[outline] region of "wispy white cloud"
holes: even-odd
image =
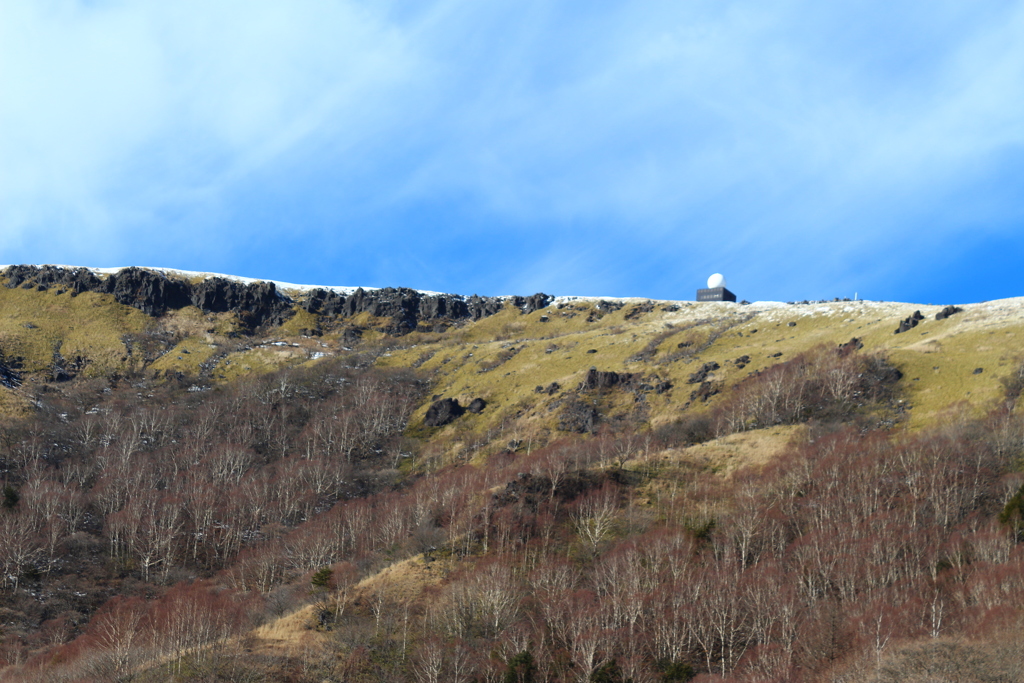
[[[940,246],[969,232],[1006,232],[1013,199],[987,194],[982,182],[1019,151],[1024,133],[1024,3],[1006,0],[979,7],[957,2],[867,2],[854,7],[800,0],[766,3],[751,0],[635,3],[447,0],[375,3],[340,0],[154,3],[0,0],[0,218],[8,247],[27,255],[66,252],[72,258],[132,260],[144,243],[172,254],[224,259],[245,232],[285,226],[349,267],[380,280],[411,266],[418,272],[467,272],[465,261],[514,258],[479,271],[480,289],[594,287],[657,294],[671,287],[667,270],[733,268],[739,278],[784,295],[810,286],[854,289],[860,280],[898,271],[901,248]],[[274,244],[268,236],[264,259],[304,243]],[[367,266],[366,252],[387,250],[390,256]],[[157,242],[128,238],[155,231]],[[980,207],[972,225],[970,203]]]
[[[119,235],[131,220],[183,205],[214,203],[232,184],[275,163],[282,156],[326,136],[339,147],[380,123],[381,92],[401,86],[416,67],[400,36],[385,21],[354,4],[298,0],[289,3],[211,2],[138,3],[116,2],[83,3],[72,0],[26,2],[4,1],[0,26],[0,131],[0,215],[12,237],[53,220],[45,212],[62,213],[70,231],[110,230]]]

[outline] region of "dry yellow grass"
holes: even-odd
[[[352,601],[365,601],[376,592],[383,591],[394,602],[398,604],[416,602],[425,587],[439,584],[444,577],[446,563],[439,561],[427,562],[421,554],[416,556],[391,564],[379,572],[365,578],[357,584],[352,592]]]
[[[652,424],[672,419],[690,397],[689,376],[705,362],[716,361],[721,367],[711,377],[729,387],[759,370],[787,360],[819,344],[834,346],[858,336],[864,345],[863,353],[882,353],[906,375],[899,388],[909,409],[903,424],[914,430],[930,423],[951,406],[966,401],[979,415],[995,406],[1003,394],[1001,380],[1017,368],[1024,329],[1024,299],[965,306],[965,311],[941,322],[933,319],[941,307],[866,301],[800,305],[770,303],[749,305],[676,303],[678,310],[665,310],[671,302],[649,302],[654,310],[625,319],[642,300],[630,300],[618,311],[603,313],[597,301],[577,301],[524,315],[512,308],[434,340],[394,351],[380,363],[400,367],[424,359],[420,369],[432,374],[433,393],[466,402],[480,396],[490,403],[483,415],[465,417],[439,433],[457,447],[469,435],[500,431],[503,439],[509,430],[543,439],[555,427],[556,415],[547,410],[548,396],[534,393],[534,388],[556,382],[565,390],[575,388],[590,367],[621,372],[637,372],[673,382],[674,390],[662,395],[649,394],[646,399]],[[905,334],[893,334],[900,321],[919,309],[926,319]],[[629,410],[631,397],[610,395],[603,400],[611,413]],[[699,352],[677,358],[679,343],[690,341]],[[657,346],[654,355],[642,361],[633,359],[650,344]],[[749,355],[746,367],[739,369],[732,361]],[[413,416],[414,423],[423,419],[426,404]],[[703,410],[715,403],[692,406],[691,411]]]
[[[563,390],[575,388],[589,368],[654,375],[675,385],[670,393],[646,396],[648,417],[653,424],[675,418],[690,396],[689,376],[703,363],[713,361],[721,366],[712,377],[727,387],[768,366],[786,360],[818,344],[834,345],[858,336],[868,352],[882,352],[907,375],[900,386],[910,407],[905,424],[914,429],[927,425],[950,406],[963,403],[978,414],[992,408],[1003,394],[1000,380],[1016,369],[1024,336],[1024,299],[1015,299],[964,306],[965,311],[941,322],[933,319],[940,306],[859,301],[804,305],[668,302],[629,299],[606,304],[596,300],[569,300],[526,315],[510,305],[494,316],[455,327],[445,333],[417,333],[393,342],[398,347],[379,359],[380,365],[409,366],[416,364],[431,377],[433,394],[459,398],[464,403],[481,396],[490,406],[481,416],[467,416],[439,435],[459,442],[478,434],[513,431],[542,439],[556,427],[557,411],[547,410],[552,399],[533,390],[557,382]],[[229,342],[227,335],[237,330],[237,319],[229,314],[211,315],[189,307],[155,320],[104,295],[85,292],[78,296],[0,287],[0,347],[7,355],[23,357],[26,373],[46,373],[57,347],[65,358],[86,357],[85,376],[97,376],[133,369],[122,338],[159,327],[183,340],[152,364],[152,371],[194,374]],[[212,378],[223,381],[310,361],[314,348],[255,348],[232,353],[218,362]],[[270,334],[294,342],[301,330],[317,327],[316,317],[301,310]],[[381,340],[379,327],[390,322],[364,313],[344,323],[368,328],[363,337],[368,349]],[[602,399],[604,410],[621,414],[633,409],[630,397],[611,394]],[[900,320],[920,309],[926,320],[905,334],[892,335]],[[8,414],[17,409],[17,400],[0,401],[0,409]],[[730,362],[746,354],[751,359],[742,370]],[[688,341],[697,352],[684,356],[678,345]],[[429,401],[413,417],[414,424],[421,421]],[[638,353],[652,349],[645,359],[637,360]],[[330,334],[324,341],[339,342]]]
[[[311,628],[315,620],[315,606],[307,605],[293,612],[280,617],[259,627],[252,632],[247,640],[254,652],[262,654],[280,655],[293,652],[305,641],[312,638],[324,638],[323,634],[318,633]]]
[[[674,451],[665,459],[668,461],[684,459],[690,463],[723,475],[730,475],[740,468],[764,466],[789,448],[801,435],[806,429],[802,426],[778,426],[734,434],[684,449]]]
[[[81,356],[89,360],[84,371],[85,376],[100,376],[124,369],[127,359],[127,350],[122,340],[125,334],[137,334],[153,324],[153,320],[140,311],[116,303],[111,296],[87,292],[74,297],[69,293],[57,294],[56,290],[40,291],[0,287],[0,347],[7,356],[24,358],[24,370],[29,373],[45,372],[52,362],[55,348],[66,358]]]
[[[383,592],[391,604],[407,604],[415,602],[421,595],[425,587],[438,584],[442,580],[444,571],[441,562],[426,563],[420,555],[393,564],[359,582],[348,594],[349,608],[354,604],[368,604],[378,592]],[[310,640],[326,639],[328,635],[314,630],[316,619],[316,606],[307,605],[260,626],[251,633],[248,639],[254,651],[269,654],[293,653]]]

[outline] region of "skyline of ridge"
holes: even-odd
[[[305,0],[288,3],[183,0],[169,5],[76,0],[0,0],[0,226],[2,261],[14,263],[145,263],[293,282],[344,282],[490,295],[530,291],[586,292],[670,300],[689,297],[709,273],[724,272],[741,299],[786,300],[845,298],[969,303],[1024,294],[1017,272],[1024,253],[1024,153],[1024,0],[1000,0],[981,6],[943,3],[924,12],[910,0],[849,4],[727,2],[524,2]]]
[[[279,292],[299,292],[305,294],[317,289],[323,289],[346,295],[351,294],[360,289],[368,291],[390,288],[411,290],[425,296],[452,296],[465,298],[479,294],[475,291],[470,293],[449,291],[445,292],[421,289],[414,286],[395,286],[389,285],[377,286],[287,282],[268,278],[254,277],[207,271],[196,271],[156,266],[127,266],[99,267],[49,263],[41,264],[0,264],[0,274],[11,266],[27,266],[37,268],[52,267],[71,270],[83,268],[98,275],[108,275],[132,268],[161,273],[166,276],[177,276],[185,278],[221,278],[245,284],[264,282],[273,283]],[[902,300],[871,299],[862,297],[856,291],[853,297],[833,297],[828,299],[809,297],[802,299],[786,301],[767,299],[746,300],[740,296],[736,302],[720,301],[698,301],[694,298],[659,299],[634,295],[610,296],[595,294],[575,294],[544,292],[553,298],[553,302],[611,300],[645,300],[682,303],[734,303],[738,305],[790,304],[845,303],[868,302],[931,306],[941,306],[950,303],[964,305],[979,304],[1016,299],[1024,300],[1024,296],[1011,296],[979,301],[932,302]],[[502,294],[484,296],[501,299],[524,295],[526,292],[507,292]]]

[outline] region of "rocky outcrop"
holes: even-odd
[[[513,305],[521,310],[524,314],[528,314],[546,307],[555,299],[550,295],[538,293],[528,297],[514,296],[510,299]]]
[[[963,311],[963,309],[959,307],[951,305],[948,305],[942,309],[942,311],[938,312],[935,317],[936,320],[942,320],[950,317],[955,314]]]
[[[177,310],[190,305],[190,285],[186,282],[171,279],[160,273],[139,268],[127,268],[109,276],[102,284],[102,289],[95,289],[90,291],[104,291],[113,295],[118,302],[138,309],[152,316],[161,316],[169,310]]]
[[[13,288],[58,289],[58,293],[69,292],[73,296],[86,291],[111,294],[119,303],[134,307],[154,317],[192,305],[208,313],[235,313],[245,328],[251,331],[263,326],[280,324],[291,316],[296,302],[278,292],[272,282],[243,283],[214,276],[193,284],[158,272],[133,267],[102,277],[85,268],[17,265],[8,267],[2,274],[7,278],[6,287]],[[540,293],[527,297],[517,296],[506,298],[421,293],[408,288],[386,288],[375,290],[358,289],[348,296],[324,289],[315,289],[297,303],[308,312],[327,318],[346,318],[362,313],[390,320],[383,331],[397,335],[406,334],[426,323],[431,330],[461,320],[477,320],[498,313],[508,304],[525,314],[544,308],[554,300],[552,296]]]
[[[477,414],[481,413],[485,409],[487,404],[485,400],[481,398],[475,398],[469,405],[467,409],[470,413]]]
[[[64,357],[61,353],[61,346],[58,342],[54,348],[52,362],[50,368],[50,376],[53,381],[60,382],[64,382],[74,378],[89,363],[88,359],[83,356],[78,355],[70,359]]]
[[[45,290],[52,288],[62,289],[76,294],[85,291],[100,291],[104,288],[103,281],[97,276],[86,268],[63,268],[56,266],[46,266],[38,267],[26,265],[16,265],[7,267],[3,274],[9,279],[5,286],[9,288],[24,287]]]
[[[917,326],[924,317],[920,311],[915,311],[912,315],[902,321],[899,326],[894,332],[894,334],[899,334],[910,330]]]
[[[291,300],[277,292],[275,283],[262,281],[248,284],[244,284],[221,278],[208,278],[191,287],[190,298],[191,303],[205,312],[232,312],[238,315],[243,324],[252,329],[268,324],[277,325],[290,317],[293,313]]]
[[[594,433],[600,418],[599,414],[595,406],[579,400],[570,400],[559,414],[558,429],[562,431],[577,433]]]
[[[595,368],[591,368],[580,385],[579,390],[594,390],[609,389],[613,387],[630,385],[639,378],[639,375],[634,373],[619,373],[612,371],[599,371]]]
[[[465,410],[459,403],[458,399],[448,398],[444,398],[433,403],[427,410],[424,420],[424,424],[429,427],[438,427],[446,425],[452,422],[459,417],[464,414]]]
[[[251,330],[268,323],[278,324],[292,315],[292,301],[277,292],[274,283],[262,282],[246,284],[221,278],[210,278],[195,284],[169,277],[162,273],[135,267],[126,268],[102,278],[85,268],[40,267],[20,265],[8,267],[2,274],[7,277],[6,287],[35,288],[41,290],[56,288],[60,294],[67,290],[73,296],[86,291],[109,294],[119,303],[130,306],[152,316],[160,316],[171,311],[194,305],[205,312],[231,312],[237,314],[244,326]]]
[[[697,372],[691,374],[688,383],[693,384],[700,384],[704,383],[709,375],[716,370],[720,369],[719,363],[712,361],[704,364],[702,366]]]
[[[348,296],[330,290],[314,289],[299,306],[311,313],[327,317],[349,317],[362,313],[391,320],[386,331],[395,334],[403,334],[413,331],[423,322],[451,322],[468,319],[475,321],[500,312],[507,302],[524,313],[530,313],[545,307],[551,303],[553,297],[542,293],[527,297],[511,297],[507,299],[475,296],[468,297],[446,294],[426,294],[407,288],[386,288],[374,290],[365,290],[360,288]]]
[[[21,366],[21,361],[17,358],[8,358],[0,350],[0,385],[12,389],[19,387],[22,383],[22,377],[18,370]]]

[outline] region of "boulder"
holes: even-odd
[[[697,372],[692,373],[688,381],[689,384],[699,384],[704,383],[710,373],[720,368],[719,364],[713,361],[705,363]]]
[[[633,373],[618,373],[611,371],[604,372],[592,367],[587,374],[579,388],[583,390],[608,389],[617,386],[622,386],[631,384],[640,376]]]
[[[910,330],[917,326],[920,321],[924,319],[924,317],[919,310],[912,313],[914,314],[900,322],[899,327],[894,332],[894,334],[899,334]]]
[[[459,403],[457,399],[449,398],[444,398],[433,403],[428,409],[424,419],[424,424],[429,427],[438,427],[446,425],[452,422],[464,413],[464,409]]]
[[[470,412],[474,414],[478,414],[482,412],[487,405],[485,400],[478,397],[473,400],[466,409]]]

